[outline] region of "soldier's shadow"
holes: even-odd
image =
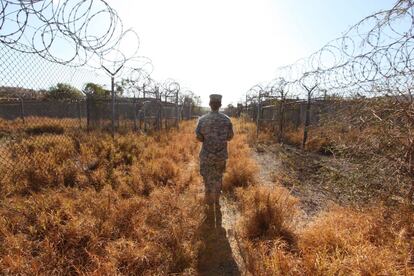
[[[232,254],[230,244],[226,236],[226,232],[222,225],[222,214],[219,206],[218,205],[214,216],[214,208],[207,211],[205,220],[198,230],[203,243],[202,248],[199,252],[198,261],[198,271],[199,275],[240,275],[240,272]]]

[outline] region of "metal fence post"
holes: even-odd
[[[283,95],[280,103],[280,107],[279,130],[279,143],[283,143],[283,139],[284,123],[284,100]]]
[[[114,77],[112,74],[111,79],[111,94],[112,100],[111,104],[112,110],[111,127],[112,137],[114,137],[115,129],[115,90],[114,92],[115,85],[114,81]]]
[[[307,143],[308,133],[308,128],[310,124],[310,117],[311,99],[313,90],[318,86],[316,85],[311,88],[309,88],[304,85],[303,86],[307,92],[307,102],[305,116],[304,134],[303,136],[302,149],[305,149],[306,141]]]
[[[119,130],[120,126],[120,115],[119,100],[116,100],[116,106],[115,104],[116,110],[115,108],[116,122],[116,129]]]
[[[166,108],[164,108],[162,109],[163,113],[164,121],[165,125],[165,129],[169,128],[168,127],[168,119],[169,115],[168,117],[165,111],[166,111]]]
[[[304,149],[307,141],[308,135],[308,128],[310,124],[310,114],[311,98],[309,93],[308,96],[306,107],[305,115],[304,132],[302,145],[302,149]]]
[[[144,102],[143,105],[143,113],[144,129],[145,133],[147,130],[147,115],[146,117],[147,110],[146,112],[147,106],[146,107],[147,103],[148,102]]]
[[[80,130],[82,127],[81,112],[80,102],[78,100],[77,103],[77,108],[78,114],[79,124]]]
[[[141,109],[138,111],[139,117],[139,129],[141,130],[143,129],[142,124],[143,126],[143,112]]]
[[[178,130],[179,126],[179,106],[178,108],[179,98],[178,99],[179,95],[177,90],[176,95],[175,104],[176,120],[175,125],[176,123],[176,127]]]
[[[23,98],[20,98],[20,104],[21,114],[21,118],[24,125],[25,123],[25,115],[24,102]]]
[[[159,99],[157,103],[158,103],[157,117],[156,122],[157,127],[157,131],[161,130],[162,125],[161,122],[161,114],[162,106],[161,99]]]
[[[134,94],[133,106],[133,110],[134,110],[133,114],[134,126],[134,132],[138,131],[137,130],[137,108],[135,95]]]
[[[89,132],[90,128],[90,96],[87,96],[86,99],[86,109],[87,125],[87,129]]]
[[[302,102],[298,102],[297,114],[296,119],[296,128],[299,128],[301,124],[302,116],[302,112],[303,106]]]
[[[256,137],[258,137],[259,133],[260,125],[260,121],[261,105],[261,92],[260,90],[258,97],[258,105],[257,109],[256,124]]]
[[[111,77],[111,86],[112,104],[112,114],[111,127],[112,137],[114,137],[115,131],[115,75],[121,70],[124,65],[121,65],[115,72],[111,72],[109,69],[102,65],[102,67]]]

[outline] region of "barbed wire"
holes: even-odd
[[[82,66],[87,65],[97,68],[105,62],[125,63],[129,59],[135,56],[139,47],[139,39],[137,34],[131,29],[124,30],[122,20],[114,9],[104,0],[34,0],[29,1],[13,0],[0,0],[0,43],[21,52],[37,54],[50,61],[73,66]],[[128,53],[122,48],[123,43],[128,43]]]
[[[259,93],[266,96],[277,96],[282,91],[292,97],[301,95],[304,87],[312,87],[317,85],[319,91],[327,91],[331,94],[352,95],[361,95],[366,96],[375,93],[405,93],[413,86],[414,56],[414,0],[399,0],[391,9],[378,12],[363,19],[353,26],[340,37],[331,41],[320,49],[309,56],[289,65],[278,68],[275,79],[267,83],[256,85],[247,92],[246,99],[253,101]]]
[[[168,97],[175,93],[180,91],[180,85],[175,80],[167,80],[162,83],[156,81],[151,77],[154,67],[151,60],[146,57],[137,56],[139,45],[139,38],[135,31],[131,29],[125,30],[122,20],[116,11],[104,0],[39,0],[35,1],[5,0],[0,0],[0,43],[18,52],[29,54],[35,54],[51,62],[74,67],[89,67],[93,69],[100,69],[104,68],[103,72],[113,77],[115,76],[122,81],[118,81],[125,91],[125,95],[137,97]]]

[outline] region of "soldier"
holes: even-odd
[[[196,130],[196,136],[199,141],[203,143],[199,158],[200,156],[200,173],[203,177],[205,188],[205,198],[206,202],[210,207],[213,205],[218,206],[221,191],[222,179],[226,166],[226,161],[228,157],[227,146],[227,142],[231,140],[234,136],[232,124],[229,117],[219,112],[222,96],[217,94],[212,94],[210,97],[210,102],[211,112],[201,117],[198,122]]]

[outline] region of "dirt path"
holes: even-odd
[[[238,220],[239,220],[240,216],[239,212],[235,203],[231,198],[222,195],[221,204],[221,208],[223,216],[222,224],[224,229],[226,230],[227,235],[231,248],[233,257],[237,265],[240,275],[246,275],[246,270],[244,261],[243,256],[238,243],[237,237],[237,233],[236,229]]]
[[[198,274],[202,275],[248,275],[246,271],[244,259],[237,240],[237,225],[240,215],[237,209],[237,205],[231,197],[225,194],[221,198],[220,212],[216,213],[216,223],[205,221],[201,228],[201,235],[206,246],[200,253]],[[314,183],[308,179],[300,179],[300,177],[307,176],[300,169],[296,172],[292,171],[292,178],[296,178],[300,184],[288,185],[278,182],[278,176],[282,173],[286,173],[286,161],[292,158],[297,158],[301,154],[299,150],[278,145],[260,145],[252,149],[252,158],[255,159],[259,167],[258,182],[262,185],[269,187],[275,187],[275,185],[281,185],[290,190],[292,194],[300,199],[300,208],[301,212],[297,218],[297,227],[302,228],[310,221],[312,217],[328,206],[331,201],[332,195],[324,191],[322,185],[313,185]],[[317,162],[314,164],[307,164],[307,166],[318,166],[317,158],[311,162]]]
[[[200,252],[199,258],[198,273],[201,275],[247,275],[243,253],[240,249],[237,238],[237,225],[240,215],[235,202],[229,195],[222,195],[221,200],[220,212],[217,215],[216,226],[214,223],[206,221],[202,225],[200,234],[206,247]],[[259,167],[258,182],[262,185],[270,187],[276,185],[275,180],[275,176],[282,168],[282,162],[277,147],[270,146],[265,148],[261,147],[252,150],[252,156],[256,161]],[[304,211],[303,217],[306,216]]]
[[[200,229],[200,236],[203,240],[204,246],[199,253],[198,274],[201,275],[245,275],[243,260],[240,253],[235,235],[235,230],[238,214],[233,202],[227,198],[223,196],[217,212],[212,212],[211,215],[207,215]]]
[[[333,195],[324,189],[323,183],[312,178],[313,165],[317,171],[316,167],[320,166],[320,161],[318,158],[310,159],[306,165],[310,169],[306,171],[302,171],[302,167],[296,167],[295,170],[287,170],[285,163],[289,162],[293,160],[302,158],[300,150],[285,146],[275,145],[258,145],[253,152],[253,157],[259,166],[259,179],[262,185],[271,186],[280,185],[288,189],[295,196],[300,199],[300,208],[301,212],[298,218],[298,228],[306,225],[310,220],[313,217],[333,203]],[[278,181],[278,177],[282,174],[295,181]]]
[[[219,276],[236,275],[246,275],[244,263],[238,244],[236,236],[236,227],[239,216],[235,202],[230,198],[223,194],[220,200],[220,205],[217,209],[217,211],[210,214],[207,213],[205,219],[199,229],[199,235],[204,245],[199,253],[198,260],[198,275],[215,275]],[[196,162],[191,162],[189,167],[198,171]],[[202,197],[204,194],[204,190],[202,186],[198,192]]]
[[[274,186],[275,184],[274,178],[276,174],[280,171],[282,164],[281,160],[277,156],[275,148],[270,146],[261,146],[253,150],[252,154],[253,156],[259,166],[259,173],[258,178],[260,185],[270,186]]]

